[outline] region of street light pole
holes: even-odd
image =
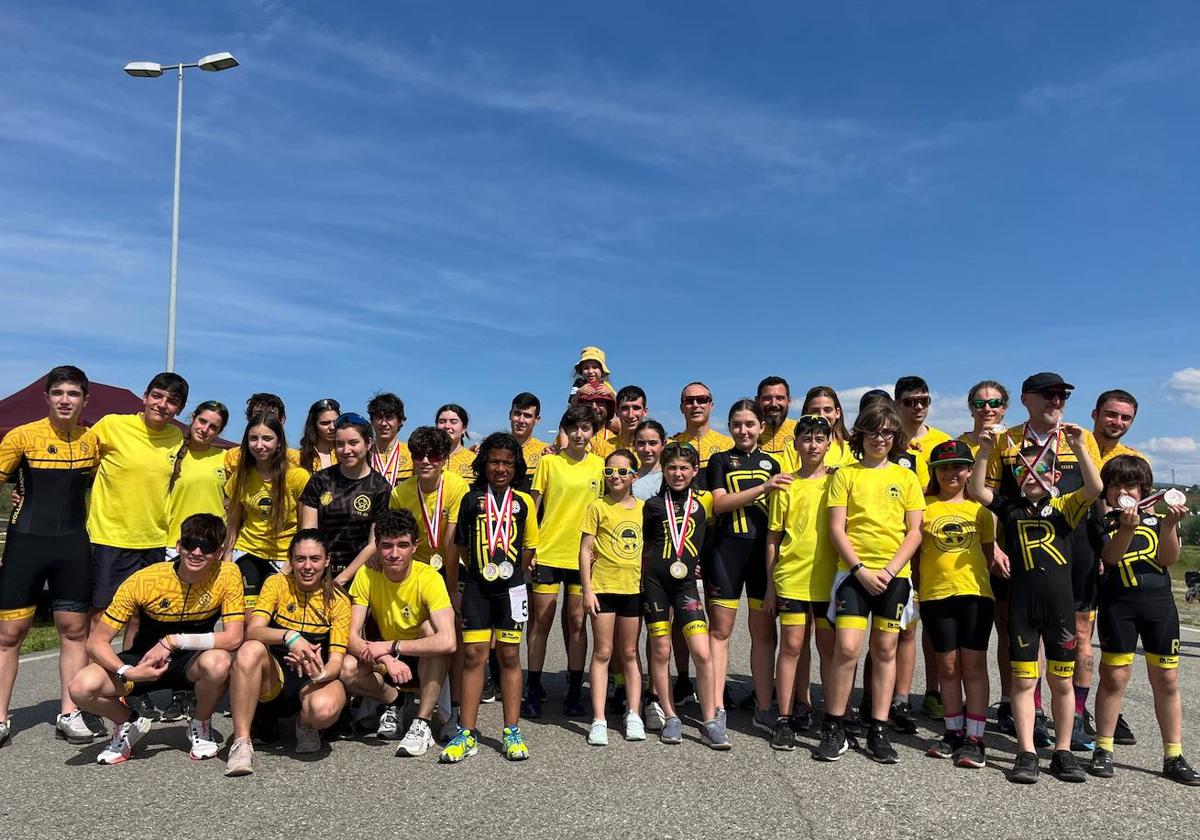
[[[171,260],[169,280],[166,367],[166,371],[173,372],[175,358],[180,202],[183,90],[184,69],[198,67],[202,70],[212,72],[224,70],[238,66],[239,62],[227,51],[206,56],[195,63],[182,63],[165,66],[155,62],[130,62],[124,68],[125,73],[135,77],[160,77],[164,70],[177,70],[178,87],[174,169],[171,251]]]

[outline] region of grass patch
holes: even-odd
[[[1178,568],[1172,571],[1172,583],[1181,623],[1195,627],[1200,627],[1200,602],[1187,603],[1184,597],[1186,590],[1184,583],[1184,570],[1197,570],[1200,566],[1200,546],[1184,546],[1181,550],[1181,555]]]
[[[59,645],[58,634],[52,621],[36,621],[24,641],[19,653],[24,654],[58,649]]]

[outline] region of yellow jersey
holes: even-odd
[[[393,440],[386,453],[381,455],[373,448],[370,455],[372,468],[383,476],[393,487],[403,480],[413,476],[413,465],[410,451],[407,444],[397,438]]]
[[[523,456],[526,464],[527,476],[531,479],[541,458],[545,449],[549,444],[531,436],[522,446]]]
[[[734,443],[731,437],[720,433],[710,428],[703,435],[697,436],[686,431],[681,432],[670,438],[669,442],[673,442],[692,446],[698,452],[700,481],[703,482],[703,473],[712,455],[733,448]]]
[[[389,508],[396,510],[408,510],[417,522],[419,530],[418,546],[413,556],[415,560],[427,565],[434,554],[442,554],[441,546],[452,534],[457,521],[463,497],[469,492],[468,484],[457,474],[444,471],[441,475],[442,507],[440,525],[433,525],[439,532],[437,546],[432,545],[424,517],[427,512],[432,519],[436,513],[438,492],[421,494],[417,476],[402,481],[393,489],[389,501]],[[424,506],[422,510],[422,495]]]
[[[231,476],[234,475],[241,462],[241,446],[235,446],[224,451],[224,467],[227,475]],[[289,463],[295,466],[301,466],[300,461],[300,453],[298,449],[288,448],[286,457]]]
[[[263,480],[256,469],[250,469],[240,498],[232,501],[241,504],[242,510],[241,522],[235,548],[265,560],[280,561],[286,560],[288,546],[298,527],[298,501],[310,478],[309,472],[300,467],[290,465],[284,478],[286,486],[283,496],[284,512],[281,529],[276,533],[271,533],[271,485]],[[236,490],[237,474],[228,477],[225,489],[226,495],[231,497]]]
[[[630,496],[634,506],[628,508],[611,500],[608,496],[589,502],[585,509],[580,529],[582,533],[593,535],[593,564],[591,568],[591,584],[593,592],[609,594],[637,594],[641,586],[643,501]]]
[[[831,444],[823,460],[823,465],[830,469],[834,469],[855,464],[858,460],[852,452],[848,443],[834,440]]]
[[[581,532],[579,526],[588,503],[599,498],[603,490],[603,459],[590,452],[578,460],[574,460],[565,451],[541,458],[532,483],[532,492],[541,495],[541,517],[535,562],[543,566],[565,569],[578,569]]]
[[[132,415],[105,415],[91,429],[99,445],[100,460],[91,494],[87,526],[91,542],[101,545],[132,549],[161,548],[167,544],[168,520],[166,500],[175,459],[182,444],[182,431],[171,423],[158,432],[147,427],[142,413]]]
[[[1149,458],[1143,453],[1118,441],[1114,446],[1106,451],[1099,450],[1099,443],[1097,440],[1097,451],[1101,457],[1097,465],[1098,469],[1118,455],[1127,455],[1141,458],[1149,463]]]
[[[769,427],[764,426],[764,430],[759,439],[759,449],[774,457],[784,472],[794,472],[798,467],[798,460],[794,442],[796,421],[791,419],[785,419],[778,429],[771,432],[765,430]]]
[[[923,494],[928,487],[930,480],[929,460],[930,454],[935,447],[941,443],[951,439],[947,433],[933,427],[927,426],[926,431],[923,435],[910,441],[908,451],[913,461],[912,465],[915,470]]]
[[[332,603],[326,605],[323,585],[312,592],[302,591],[290,575],[279,573],[270,576],[264,581],[252,613],[266,617],[271,628],[299,631],[310,643],[319,646],[326,657],[331,652],[346,653],[351,620],[350,599],[341,589],[334,587]]]
[[[829,600],[833,578],[837,567],[837,554],[829,535],[828,492],[834,475],[828,474],[819,477],[804,479],[798,477],[787,487],[770,495],[767,530],[783,533],[773,574],[777,594],[781,598],[820,602]]]
[[[993,597],[983,545],[995,542],[995,518],[989,510],[975,501],[946,502],[931,496],[926,498],[926,508],[922,524],[922,539],[918,561],[919,597],[922,602],[967,595]]]
[[[859,560],[872,570],[881,569],[893,559],[907,532],[906,516],[908,512],[925,510],[925,500],[916,476],[912,470],[890,462],[878,468],[868,468],[860,462],[836,471],[830,486],[828,507],[846,507],[846,534]],[[911,564],[906,564],[897,577],[910,577]],[[850,570],[844,558],[839,558],[839,569]]]
[[[168,532],[165,546],[173,549],[179,541],[181,524],[189,516],[199,513],[209,513],[224,519],[226,515],[224,490],[227,479],[224,467],[225,450],[212,446],[199,454],[186,449],[180,466],[180,473],[167,499]]]
[[[94,431],[77,426],[63,435],[46,418],[16,427],[7,433],[0,442],[0,485],[12,480],[21,499],[13,508],[9,523],[9,532],[51,537],[78,534],[86,529],[87,513],[87,489],[99,458],[99,446]]]
[[[443,468],[445,472],[456,474],[468,484],[474,481],[475,476],[473,468],[473,464],[477,454],[468,449],[463,448],[451,453]]]
[[[409,641],[421,636],[421,627],[433,613],[452,605],[442,576],[425,563],[412,563],[408,574],[401,582],[394,582],[388,579],[383,571],[364,566],[359,569],[350,585],[350,596],[354,605],[367,607],[385,641]]]

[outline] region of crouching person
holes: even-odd
[[[175,560],[156,563],[136,572],[122,583],[88,638],[87,651],[93,663],[78,673],[70,684],[70,694],[78,707],[111,720],[115,724],[108,746],[96,757],[99,764],[117,764],[129,759],[133,746],[151,729],[151,719],[136,716],[124,698],[161,689],[196,692],[196,708],[189,727],[191,759],[204,759],[216,756],[218,746],[209,721],[228,684],[233,652],[243,641],[244,625],[243,585],[237,567],[220,561],[227,529],[219,517],[211,514],[194,514],[183,521]],[[116,653],[111,640],[136,617],[138,630],[128,650]],[[224,629],[214,632],[218,617]]]

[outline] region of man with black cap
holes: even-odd
[[[1042,454],[1033,460],[1032,467],[1039,472],[1054,470],[1062,475],[1051,491],[1054,496],[1069,493],[1083,486],[1078,460],[1060,429],[1065,405],[1075,387],[1055,372],[1040,372],[1026,378],[1022,384],[1021,401],[1028,411],[1028,420],[1019,426],[1012,427],[1002,434],[988,463],[987,487],[1015,500],[1022,495],[1015,471],[1022,463],[1022,450],[1030,446],[1038,446]],[[1085,703],[1091,686],[1094,659],[1091,639],[1097,599],[1098,563],[1084,526],[1080,526],[1072,533],[1070,558],[1076,618],[1076,666],[1074,672],[1076,711],[1071,746],[1073,750],[1087,751],[1094,747],[1093,736],[1089,734]],[[1094,465],[1102,461],[1095,438],[1085,430],[1082,440]],[[1044,730],[1044,718],[1039,707],[1038,716],[1039,736]]]

